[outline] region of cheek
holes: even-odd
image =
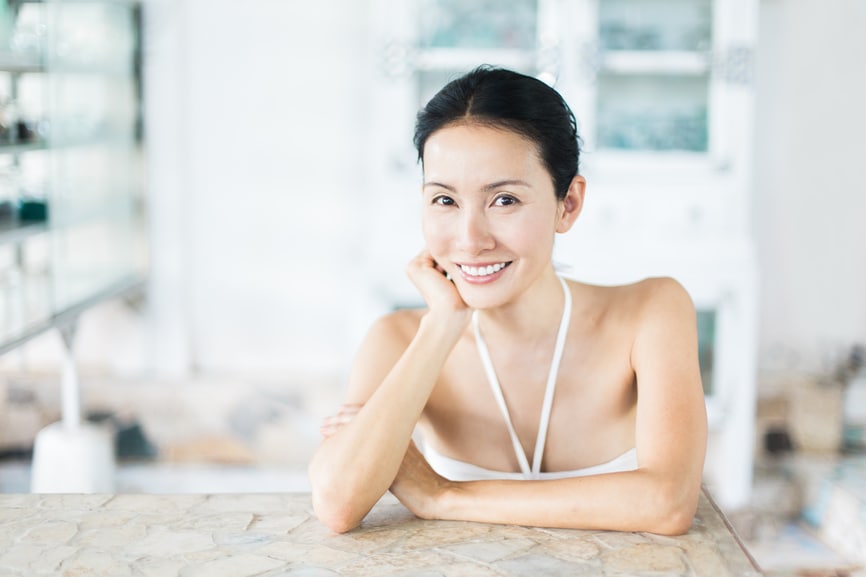
[[[422,218],[422,231],[425,243],[427,248],[434,256],[443,249],[447,241],[446,227],[436,219],[425,215]]]
[[[522,218],[511,222],[497,235],[501,244],[508,244],[513,249],[522,252],[534,252],[540,250],[548,250],[554,236],[554,227],[549,218],[542,214],[527,214]]]

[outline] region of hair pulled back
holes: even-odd
[[[450,125],[465,124],[478,124],[510,130],[536,143],[541,160],[551,175],[557,198],[563,199],[573,178],[578,174],[580,147],[575,118],[570,108],[557,91],[538,79],[509,70],[487,66],[481,66],[445,85],[418,114],[415,127],[414,141],[419,160],[423,163],[424,145],[433,133]]]

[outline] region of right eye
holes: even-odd
[[[436,205],[445,206],[451,206],[456,204],[453,198],[446,195],[438,195],[432,200],[432,204]]]

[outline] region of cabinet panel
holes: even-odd
[[[597,132],[596,141],[599,149],[645,150],[661,151],[674,150],[704,152],[708,151],[708,80],[706,76],[676,75],[622,75],[603,73],[598,76]]]
[[[713,31],[712,0],[600,0],[598,11],[598,24],[600,45],[603,50],[674,51],[704,51],[710,49]]]
[[[535,50],[536,43],[538,2],[534,0],[516,0],[508,2],[493,0],[421,0],[418,7],[419,37],[419,49],[441,48]]]

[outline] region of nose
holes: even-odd
[[[469,209],[464,211],[459,220],[459,225],[457,244],[459,250],[469,255],[476,255],[493,248],[495,245],[495,241],[490,229],[489,223],[485,214],[481,211]]]

